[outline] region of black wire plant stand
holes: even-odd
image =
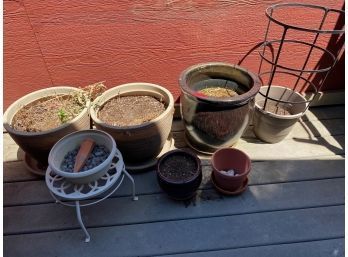
[[[259,52],[261,59],[258,73],[262,83],[268,89],[259,92],[263,97],[262,107],[265,111],[269,100],[277,105],[290,106],[301,104],[305,104],[305,108],[300,111],[304,114],[323,86],[330,72],[336,64],[344,49],[344,43],[340,46],[335,46],[337,50],[336,54],[332,53],[330,50],[319,45],[318,40],[321,36],[331,36],[344,37],[344,27],[328,30],[324,28],[330,14],[339,15],[338,19],[344,16],[344,11],[311,4],[293,3],[283,3],[272,5],[266,9],[266,14],[268,21],[263,43],[260,45]],[[314,28],[310,28],[289,24],[275,17],[278,10],[288,11],[291,16],[296,18],[296,13],[291,13],[291,8],[301,8],[301,13],[313,11],[319,11],[322,15],[319,20],[319,25]],[[280,61],[284,48],[289,45],[300,45],[308,49],[307,53],[303,55],[301,60],[297,60],[297,63],[303,63],[303,65],[298,67],[293,66]],[[287,84],[282,95],[274,97],[270,94],[275,77],[285,75],[294,77],[295,84],[291,85]],[[309,67],[309,61],[313,51],[320,52],[330,61],[323,67]],[[281,31],[281,38],[269,40],[270,28],[274,24],[280,27]],[[301,93],[305,97],[300,101],[293,101],[291,96],[297,92]],[[315,75],[320,75],[324,77],[319,83],[315,84],[309,79]],[[300,36],[304,33],[310,33],[314,40],[305,37],[295,37],[296,39],[290,38],[294,33]],[[265,53],[268,48],[272,50],[272,55],[270,58]],[[266,62],[270,68],[265,71],[261,71]],[[303,89],[310,90],[311,94],[305,94]],[[262,78],[268,75],[268,81]],[[302,81],[304,86],[299,87]],[[277,51],[273,51],[277,45]],[[291,93],[285,93],[290,89]]]

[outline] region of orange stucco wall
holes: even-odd
[[[263,39],[267,21],[264,10],[275,1],[263,0],[220,0],[216,1],[198,0],[183,1],[171,0],[141,1],[110,1],[70,0],[56,1],[21,0],[17,1],[4,1],[4,109],[18,98],[32,91],[54,85],[84,86],[99,81],[106,81],[106,85],[110,87],[123,83],[138,81],[157,83],[168,88],[177,99],[180,92],[177,80],[182,70],[193,64],[210,61],[221,61],[236,63],[254,46]],[[344,69],[342,61],[326,89],[344,89]],[[329,0],[308,0],[300,2],[318,4],[324,4],[329,7],[341,9],[345,1]],[[257,71],[259,60],[257,53],[252,53],[242,65],[253,71]],[[301,20],[307,23],[312,18],[311,14],[297,13],[296,20]],[[304,19],[306,14],[309,20]],[[286,58],[293,60],[292,56]],[[331,24],[335,25],[336,19]]]

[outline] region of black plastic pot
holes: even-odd
[[[199,64],[191,67],[182,72],[179,81],[181,88],[181,113],[185,128],[185,137],[188,144],[193,148],[198,151],[210,154],[221,148],[233,146],[243,134],[249,123],[254,106],[254,98],[260,88],[261,83],[258,77],[252,73],[238,66],[225,63],[214,62],[212,63]],[[236,91],[238,95],[226,98],[219,98],[206,96],[198,92],[198,91],[207,87],[218,87],[225,87]]]
[[[168,152],[160,158],[157,164],[157,179],[160,186],[163,191],[166,192],[169,197],[176,200],[184,200],[192,198],[195,194],[202,180],[202,172],[200,159],[192,153],[184,150],[173,150]],[[183,157],[187,160],[184,162],[192,162],[189,164],[193,167],[192,172],[193,174],[185,178],[179,179],[174,179],[164,175],[165,174],[164,169],[170,167],[174,171],[179,169],[178,167],[184,163],[179,161],[178,156],[179,158]],[[172,166],[167,165],[171,161]],[[174,159],[178,160],[177,163]]]

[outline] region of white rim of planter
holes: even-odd
[[[141,128],[145,126],[152,125],[160,120],[170,112],[174,112],[174,100],[173,96],[170,91],[163,87],[156,84],[141,82],[135,82],[133,83],[128,83],[119,85],[109,89],[99,96],[92,102],[90,110],[90,114],[93,121],[106,127],[111,128],[116,128],[120,130],[127,130],[132,129]],[[164,92],[168,96],[169,100],[168,105],[163,113],[162,113],[154,119],[144,123],[138,125],[128,126],[115,126],[108,124],[103,121],[99,119],[97,114],[100,110],[95,110],[95,106],[103,99],[101,106],[111,99],[117,96],[116,95],[106,96],[112,91],[116,91],[116,89],[119,89],[121,97],[124,93],[137,92],[147,92],[152,93],[154,92],[144,89],[139,90],[133,89],[127,90],[122,93],[122,89],[133,86],[138,86],[140,85],[149,86],[160,90]]]
[[[39,93],[43,92],[47,92],[47,95],[40,97],[44,97],[53,96],[54,94],[50,92],[48,94],[47,90],[52,91],[56,90],[60,91],[61,89],[64,90],[64,89],[74,91],[83,91],[83,90],[75,87],[65,86],[60,86],[58,87],[50,87],[43,89],[38,90],[25,95],[17,100],[8,107],[3,116],[4,124],[5,129],[9,132],[15,134],[23,136],[34,136],[43,135],[57,131],[67,127],[78,120],[79,119],[87,112],[91,104],[90,101],[87,101],[86,105],[79,114],[71,120],[70,120],[55,128],[39,132],[27,132],[16,130],[11,127],[12,120],[13,119],[9,120],[9,114],[10,110],[16,107],[21,105],[20,102],[25,98],[32,96],[34,96]],[[22,107],[18,108],[18,110],[34,101],[35,101],[41,98],[37,98],[37,99],[24,104],[23,105]],[[62,92],[58,92],[56,93],[60,93]]]
[[[120,162],[124,162],[121,154],[117,149],[115,140],[107,133],[103,131],[90,129],[91,130],[87,130],[77,131],[69,134],[60,139],[52,148],[49,154],[48,161],[49,159],[49,165],[53,164],[50,160],[54,159],[53,158],[53,154],[57,147],[58,147],[65,142],[63,141],[69,140],[69,138],[73,137],[77,134],[86,133],[86,137],[88,132],[89,133],[102,134],[105,136],[109,139],[112,144],[112,148],[109,155],[106,160],[105,159],[102,163],[95,167],[91,169],[84,171],[73,173],[75,172],[66,172],[61,170],[60,167],[55,166],[51,168],[55,174],[56,172],[56,174],[66,178],[76,179],[80,178],[84,178],[99,172],[100,170],[105,168],[107,166],[112,164],[113,158],[118,157]]]
[[[264,99],[258,100],[255,99],[255,106],[259,111],[268,116],[281,119],[290,119],[299,118],[303,116],[305,114],[305,110],[307,110],[307,107],[309,103],[305,103],[306,108],[302,112],[292,115],[283,115],[275,114],[275,113],[264,110],[258,103],[259,102],[264,102],[265,96],[261,95]],[[302,99],[304,99],[304,101],[306,101],[305,97],[299,93],[295,91],[292,92]],[[285,87],[279,86],[270,86],[274,88],[286,89],[291,90],[291,89]],[[269,101],[276,102],[276,101],[269,99]],[[267,87],[269,86],[265,86],[263,87]],[[293,103],[296,104],[296,102]],[[298,104],[300,104],[299,102]]]

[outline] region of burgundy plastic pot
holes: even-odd
[[[231,148],[224,148],[215,152],[212,157],[213,177],[214,181],[218,187],[222,189],[230,192],[234,192],[242,187],[251,169],[251,161],[248,155],[242,151],[237,149]],[[233,176],[228,175],[222,171],[227,171],[233,169],[237,175]]]
[[[160,186],[163,191],[166,192],[169,197],[176,200],[184,200],[192,198],[195,194],[202,180],[202,175],[201,162],[199,158],[194,154],[190,152],[183,150],[173,150],[168,152],[159,159],[157,165],[157,179]],[[187,177],[176,177],[167,175],[171,172],[174,175],[182,172],[181,168],[187,170],[189,168],[191,172]]]

